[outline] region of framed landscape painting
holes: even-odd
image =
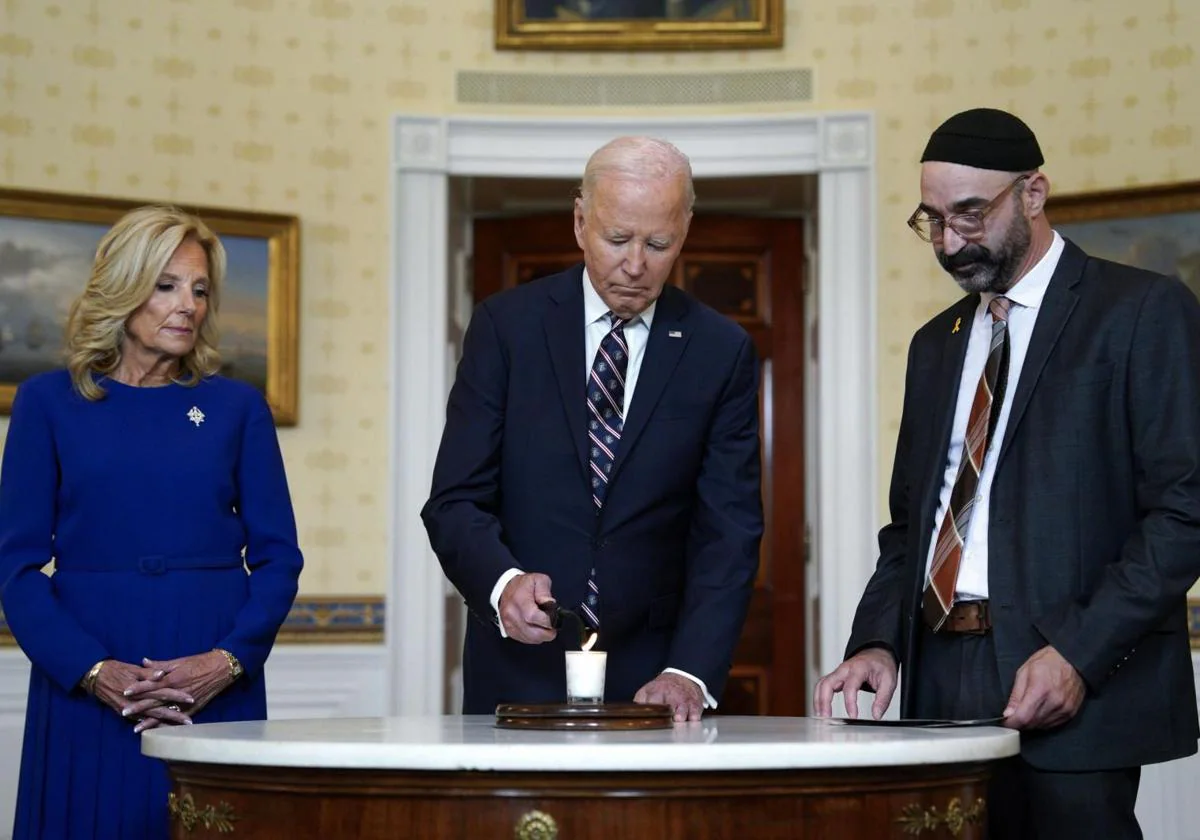
[[[1060,198],[1051,197],[1046,213],[1054,228],[1091,255],[1143,268],[1179,278],[1200,298],[1200,181],[1166,186],[1143,187],[1065,196]]]
[[[86,284],[98,242],[113,223],[127,211],[146,202],[0,189],[0,413],[9,413],[17,385],[30,376],[64,365],[63,331],[71,302]],[[223,375],[249,382],[264,393],[278,425],[293,425],[297,419],[298,293],[299,222],[292,216],[178,205],[203,219],[219,236],[228,254],[228,269],[218,319]]]
[[[498,49],[567,50],[678,50],[772,48],[782,46],[784,0],[496,0],[495,43]]]

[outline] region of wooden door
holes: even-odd
[[[762,219],[696,215],[670,281],[742,325],[753,338],[762,365],[760,403],[762,414],[763,496],[766,527],[750,610],[719,712],[726,714],[804,715],[806,710],[804,593],[806,550],[804,531],[803,392],[804,350],[802,221],[794,219]],[[477,302],[498,291],[554,273],[581,261],[581,254],[574,239],[571,214],[567,213],[507,219],[478,219],[474,226],[474,293]]]

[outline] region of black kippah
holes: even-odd
[[[981,169],[1011,172],[1034,170],[1043,164],[1044,159],[1036,138],[1031,130],[1022,120],[1005,111],[987,108],[977,108],[958,113],[945,121],[932,133],[920,161],[938,161],[954,163]]]

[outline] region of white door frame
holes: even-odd
[[[821,601],[819,664],[824,672],[839,662],[854,608],[874,564],[877,497],[875,148],[873,119],[869,113],[812,114],[674,119],[602,118],[534,119],[399,115],[393,119],[390,437],[391,485],[387,606],[388,713],[393,714],[440,714],[443,708],[445,583],[418,515],[426,499],[452,377],[449,322],[449,181],[452,176],[579,178],[590,153],[613,137],[632,133],[668,138],[690,157],[696,178],[814,174],[818,177],[816,309],[817,313],[817,453],[811,453],[818,495],[808,499]]]

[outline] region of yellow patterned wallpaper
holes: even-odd
[[[917,198],[917,156],[931,128],[955,110],[978,105],[1004,106],[1024,115],[1043,141],[1049,175],[1059,192],[1200,178],[1200,109],[1194,36],[1200,29],[1200,10],[1186,0],[899,0],[884,2],[789,0],[785,49],[742,53],[648,54],[496,53],[492,48],[492,0],[0,0],[0,181],[9,186],[297,212],[303,221],[300,426],[280,431],[309,564],[301,587],[306,594],[382,593],[385,585],[388,349],[388,120],[396,112],[442,113],[461,110],[453,101],[455,70],[675,72],[809,66],[816,70],[816,110],[865,109],[878,114],[880,278],[880,476],[886,483],[899,411],[905,347],[912,330],[955,297],[955,289],[903,222]],[[713,113],[689,107],[668,113]]]

